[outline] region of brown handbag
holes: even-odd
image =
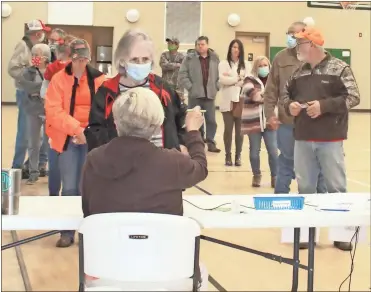
[[[231,102],[231,110],[233,117],[237,118],[241,118],[242,114],[243,104],[243,100],[241,97],[239,102]]]

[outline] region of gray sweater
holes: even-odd
[[[192,54],[188,54],[183,61],[178,76],[178,86],[181,88],[185,88],[188,92],[188,98],[202,98],[215,99],[217,93],[219,89],[219,75],[218,71],[219,59],[218,55],[214,51],[209,51],[209,64],[207,90],[207,96],[206,96],[203,84],[201,65],[198,53]]]
[[[43,80],[43,72],[36,67],[32,66],[24,69],[22,74],[19,80],[19,84],[26,93],[27,97],[24,101],[24,106],[27,114],[34,115],[43,116],[45,111],[44,108],[44,100],[40,97],[40,92]]]

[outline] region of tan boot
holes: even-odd
[[[254,175],[253,178],[252,183],[252,187],[260,187],[261,185],[261,177],[263,176],[259,175]]]

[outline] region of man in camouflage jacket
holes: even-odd
[[[162,79],[170,84],[174,90],[176,90],[180,98],[183,99],[184,97],[184,89],[178,87],[177,83],[178,73],[181,65],[185,56],[182,53],[178,52],[179,44],[179,40],[176,38],[167,38],[166,41],[168,45],[168,51],[162,53],[159,64],[162,69]]]

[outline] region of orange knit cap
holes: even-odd
[[[316,45],[321,46],[323,46],[324,42],[324,39],[322,33],[318,30],[314,28],[310,27],[306,27],[301,32],[294,34],[295,38],[300,39],[306,39],[312,42]]]

